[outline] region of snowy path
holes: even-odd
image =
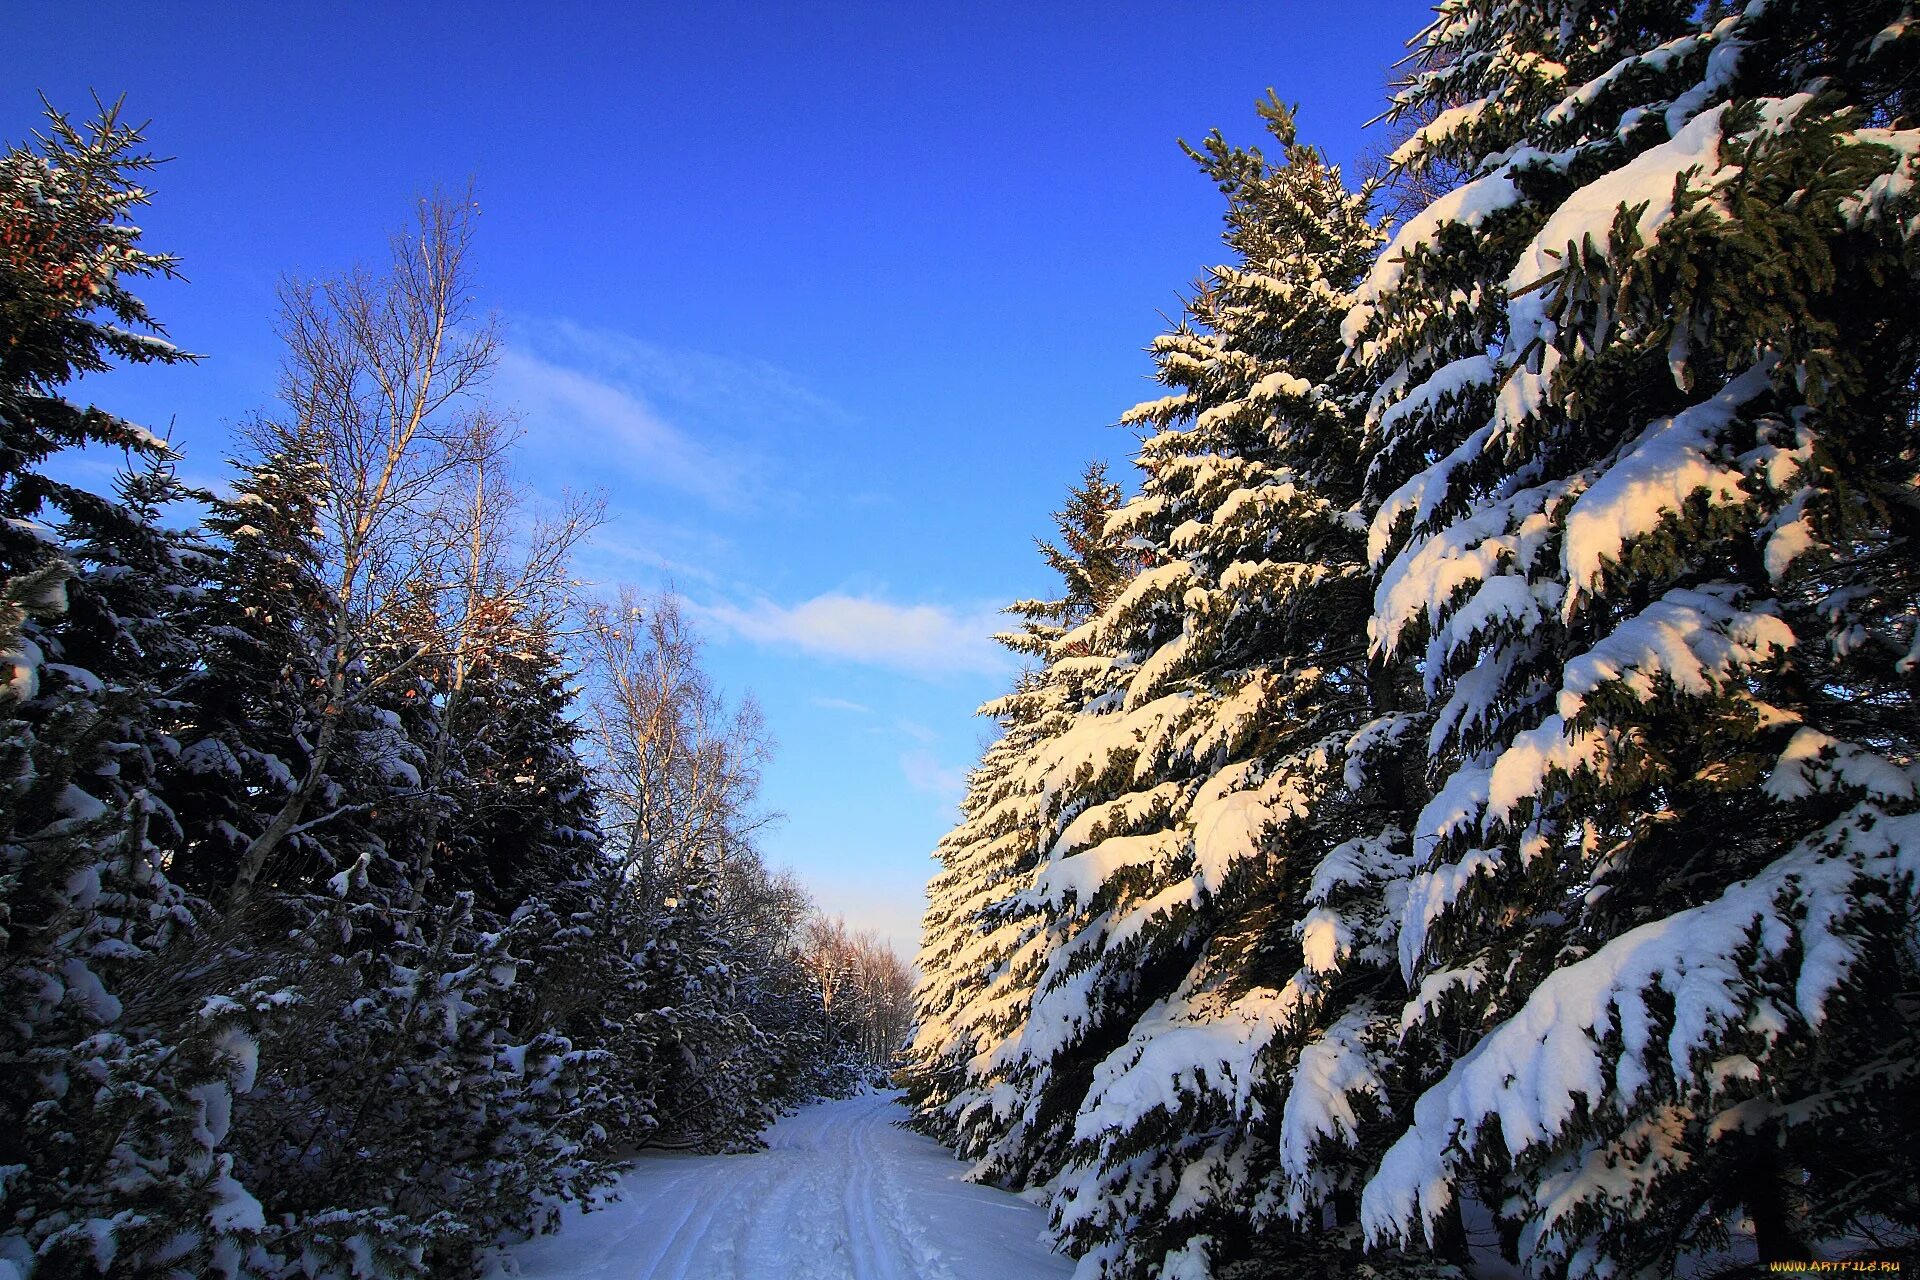
[[[1007,1193],[961,1181],[964,1166],[939,1144],[893,1125],[906,1114],[893,1093],[809,1105],[767,1131],[768,1151],[744,1155],[644,1157],[620,1178],[621,1201],[587,1215],[570,1208],[561,1231],[516,1247],[511,1258],[524,1280],[972,1280],[1032,1280],[1069,1275],[1073,1266],[1040,1242],[1044,1211]]]

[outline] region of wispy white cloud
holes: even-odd
[[[872,708],[862,703],[831,696],[813,696],[808,700],[812,705],[821,709],[842,711],[859,715],[872,715]]]
[[[930,744],[938,740],[939,736],[933,729],[916,721],[905,719],[895,720],[894,728],[900,733],[924,745]]]
[[[957,806],[964,797],[968,768],[943,764],[932,752],[923,748],[916,748],[900,755],[899,761],[902,772],[909,786],[915,790],[935,797],[947,805]]]
[[[990,638],[1002,625],[997,611],[964,613],[933,604],[902,604],[832,592],[785,607],[763,599],[744,606],[728,603],[695,604],[696,611],[709,623],[753,642],[792,648],[818,656],[874,665],[924,675],[963,673],[1002,674],[1011,668],[1009,656]]]
[[[637,573],[657,588],[679,590],[688,582],[716,591],[739,590],[739,585],[708,566],[735,558],[738,550],[726,536],[686,521],[674,522],[655,520],[625,509],[615,521],[592,533],[576,561],[588,579],[600,582],[634,581]]]
[[[791,467],[772,463],[800,430],[850,420],[846,411],[775,364],[651,342],[636,336],[561,320],[518,316],[495,374],[494,392],[519,412],[528,432],[532,464],[595,481],[617,478],[689,494],[725,511],[782,501],[779,489],[792,483]]]
[[[495,375],[494,391],[517,410],[528,431],[527,445],[535,462],[592,475],[605,475],[608,471],[685,492],[726,507],[743,505],[757,484],[755,461],[742,451],[698,437],[663,416],[633,390],[587,370],[554,362],[521,348],[504,350]],[[562,456],[550,456],[549,450],[565,450]]]
[[[521,317],[514,322],[516,341],[567,366],[591,369],[605,379],[630,388],[652,403],[669,405],[706,424],[736,434],[764,428],[785,428],[800,422],[845,421],[850,416],[839,404],[807,387],[795,374],[763,360],[738,358],[690,348],[660,344],[630,334],[583,325],[570,320]]]

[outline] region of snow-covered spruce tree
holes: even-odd
[[[765,1089],[758,1032],[738,1000],[732,966],[735,950],[720,924],[720,889],[713,865],[703,858],[680,867],[653,917],[653,935],[647,943],[645,970],[654,1052],[650,1059],[621,1064],[646,1080],[658,1100],[659,1142],[702,1149],[737,1149],[754,1145],[758,1132],[774,1117],[774,1100]]]
[[[502,921],[528,902],[589,875],[589,861],[599,856],[590,784],[577,748],[582,732],[574,716],[571,674],[559,654],[550,620],[523,617],[496,634],[466,685],[455,766],[443,784],[452,810],[436,860],[435,881],[439,895],[465,890],[475,894],[478,908]]]
[[[1378,243],[1365,194],[1351,192],[1321,154],[1297,140],[1291,111],[1273,100],[1262,105],[1275,155],[1210,140],[1193,155],[1228,198],[1227,242],[1235,260],[1209,274],[1181,326],[1154,344],[1160,378],[1173,392],[1127,416],[1157,431],[1142,445],[1143,490],[1111,524],[1149,563],[1100,614],[1061,640],[1104,657],[1104,691],[1024,765],[1022,785],[1045,800],[1048,853],[1025,900],[1045,916],[1037,994],[1016,1033],[992,1055],[1006,1066],[998,1106],[1021,1121],[987,1152],[986,1172],[1014,1181],[1053,1183],[1055,1229],[1086,1275],[1208,1274],[1270,1268],[1329,1214],[1352,1224],[1358,1161],[1336,1155],[1358,1140],[1374,1084],[1370,1050],[1392,1012],[1372,997],[1384,977],[1380,884],[1388,874],[1373,797],[1353,790],[1350,763],[1394,739],[1401,721],[1374,715],[1363,636],[1370,595],[1360,517],[1359,401],[1339,383],[1341,316]]]
[[[266,955],[301,1006],[279,1034],[263,1037],[260,1080],[235,1111],[237,1161],[267,1209],[258,1269],[262,1275],[355,1274],[356,1258],[371,1258],[385,1275],[411,1276],[467,1275],[480,1252],[504,1234],[538,1228],[561,1200],[580,1197],[604,1179],[591,1108],[603,1075],[600,1055],[541,1025],[542,978],[529,959],[553,954],[556,920],[537,904],[503,928],[474,918],[470,894],[433,904],[433,928],[395,936],[377,886],[351,886],[369,899],[315,915],[292,954]],[[250,910],[265,910],[271,893]]]
[[[720,870],[721,906],[735,954],[731,964],[735,995],[756,1031],[756,1057],[764,1076],[763,1095],[781,1107],[825,1097],[846,1096],[865,1076],[848,1070],[835,1054],[825,1010],[805,952],[808,924],[818,911],[802,885],[789,873],[770,872],[751,845],[732,844]]]
[[[550,1222],[556,1202],[582,1196],[605,1176],[597,1145],[604,1053],[575,1043],[547,1012],[550,988],[593,968],[564,913],[589,860],[588,799],[551,647],[534,621],[503,616],[473,658],[460,753],[432,784],[431,799],[450,803],[435,843],[444,875],[427,880],[429,827],[417,820],[444,704],[444,665],[395,650],[437,651],[426,611],[396,603],[368,639],[372,665],[397,675],[338,723],[341,742],[301,826],[292,829],[244,904],[232,906],[207,951],[237,933],[247,962],[270,975],[291,1005],[263,1036],[259,1082],[235,1109],[236,1167],[259,1192],[268,1219],[255,1262],[263,1274],[302,1264],[348,1274],[364,1254],[392,1275],[461,1275],[496,1237]],[[290,661],[312,681],[325,679],[308,637],[257,614],[235,621],[244,639],[291,644]],[[291,783],[267,791],[252,817],[260,827],[283,802]],[[511,845],[515,865],[484,866],[496,840]],[[313,557],[289,547],[281,567]]]
[[[205,530],[213,554],[194,619],[203,657],[179,690],[185,713],[176,732],[182,746],[167,792],[184,835],[168,869],[176,883],[210,900],[219,900],[236,875],[240,857],[277,808],[307,771],[313,726],[304,709],[325,679],[323,651],[329,607],[313,533],[326,482],[317,434],[310,430],[291,436],[253,459],[237,460],[231,497],[209,498]],[[292,836],[299,882],[318,886],[327,861],[316,832]]]
[[[1025,819],[1033,808],[1029,798],[1011,786],[1014,774],[1042,735],[1012,707],[1039,694],[1045,679],[1037,672],[1026,672],[1013,693],[982,708],[982,714],[999,714],[1001,733],[968,776],[961,823],[943,837],[933,854],[942,866],[929,882],[915,992],[915,1024],[901,1078],[914,1111],[917,1127],[968,1155],[978,1143],[961,1131],[971,1118],[976,1130],[992,1116],[979,1110],[987,1101],[988,1084],[976,1070],[975,1058],[994,1047],[1005,1030],[987,991],[1000,994],[1016,981],[1015,969],[1032,970],[1031,962],[1015,958],[1022,942],[1033,933],[1033,913],[1009,912],[1024,884],[1009,877],[1029,876],[1039,859],[1039,835]],[[1013,1011],[1015,1024],[1025,1009],[1022,1001]],[[1000,914],[1014,917],[990,924]]]
[[[1920,773],[1915,771],[1916,571],[1914,85],[1920,30],[1902,3],[1520,3],[1458,0],[1442,5],[1398,109],[1442,107],[1399,154],[1405,167],[1453,166],[1473,176],[1406,223],[1363,285],[1347,327],[1355,366],[1378,387],[1371,406],[1375,648],[1424,680],[1432,707],[1433,794],[1415,826],[1398,957],[1414,995],[1389,1092],[1411,1119],[1366,1188],[1362,1216],[1372,1239],[1447,1242],[1465,1205],[1493,1215],[1503,1250],[1535,1275],[1670,1274],[1686,1256],[1731,1246],[1763,1260],[1800,1256],[1819,1239],[1912,1238],[1920,1223],[1913,1125],[1920,1101],[1914,1010]]]
[[[1001,1133],[1009,1117],[996,1113],[990,1100],[994,1082],[988,1056],[1023,1019],[1043,958],[1035,949],[1043,918],[1023,898],[1043,855],[1042,797],[1022,785],[1021,769],[1046,739],[1065,730],[1082,701],[1085,645],[1056,652],[1059,640],[1109,603],[1138,568],[1138,558],[1107,525],[1124,496],[1094,461],[1054,516],[1059,542],[1037,542],[1043,558],[1062,580],[1062,594],[1054,600],[1020,600],[1007,609],[1022,620],[1019,629],[1000,636],[1000,642],[1033,665],[1021,673],[1012,691],[984,705],[979,713],[997,719],[1001,732],[969,775],[960,824],[942,839],[934,855],[942,867],[929,884],[915,1001],[915,1022],[904,1078],[920,1127],[974,1157]]]
[[[1070,487],[1064,507],[1052,515],[1059,538],[1057,543],[1035,538],[1036,549],[1062,582],[1062,594],[1055,600],[1022,600],[1006,610],[1022,619],[1022,629],[1003,642],[1017,653],[1044,658],[1048,653],[1037,645],[1057,639],[1106,607],[1139,570],[1139,555],[1109,528],[1113,515],[1125,499],[1122,489],[1108,479],[1105,463],[1095,460],[1087,464],[1078,483]]]
[[[0,1260],[22,1275],[145,1274],[167,1267],[202,1275],[230,1265],[260,1217],[222,1151],[233,1092],[247,1085],[249,1010],[239,1000],[171,1005],[153,979],[157,956],[192,919],[189,903],[160,868],[176,833],[156,784],[173,749],[164,700],[193,654],[179,621],[193,586],[191,543],[161,526],[178,489],[164,443],[113,413],[67,400],[66,384],[119,362],[172,363],[187,358],[161,338],[130,282],[171,271],[171,258],[143,249],[126,215],[145,200],[140,134],[107,110],[84,129],[51,112],[41,144],[0,155],[0,572],[6,684],[0,686],[0,1068]],[[127,450],[130,465],[113,496],[50,478],[40,467],[61,450],[90,444]]]
[[[0,157],[0,274],[0,318],[8,340],[0,359],[0,432],[0,571],[10,578],[58,556],[49,525],[103,503],[102,497],[43,473],[39,466],[63,449],[92,444],[154,457],[166,453],[164,445],[142,427],[96,407],[79,405],[65,398],[61,388],[82,374],[105,371],[116,362],[173,364],[190,358],[166,341],[129,284],[141,278],[172,275],[175,258],[143,248],[127,215],[149,199],[139,180],[153,163],[141,150],[141,135],[109,109],[85,129],[49,110],[47,133],[37,147],[15,145]],[[11,653],[22,689],[32,662]]]

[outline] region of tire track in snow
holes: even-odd
[[[718,1265],[731,1260],[733,1240],[714,1232],[715,1221],[723,1209],[731,1207],[738,1213],[753,1201],[756,1192],[773,1176],[771,1170],[761,1170],[756,1176],[750,1175],[730,1184],[712,1175],[702,1180],[703,1195],[694,1203],[651,1267],[640,1273],[658,1280],[719,1280],[736,1274],[736,1267]]]
[[[866,1224],[879,1253],[905,1264],[907,1269],[890,1268],[883,1270],[878,1280],[955,1280],[951,1271],[925,1240],[925,1233],[911,1205],[905,1203],[899,1189],[901,1183],[895,1161],[890,1158],[884,1139],[893,1133],[889,1117],[899,1112],[878,1096],[873,1107],[849,1130],[855,1163],[870,1190],[866,1199]]]
[[[610,1222],[617,1218],[623,1222],[623,1229],[606,1231],[580,1259],[581,1277],[611,1277],[621,1274],[630,1263],[631,1255],[658,1238],[651,1229],[657,1223],[618,1212],[626,1207],[623,1201],[605,1211]],[[673,1224],[672,1231],[677,1232],[697,1206],[699,1200],[686,1195],[684,1190],[689,1182],[702,1180],[698,1172],[662,1179],[656,1191],[656,1205],[663,1216],[684,1201],[686,1207]],[[653,1250],[643,1274],[650,1274],[662,1250]],[[629,1259],[619,1259],[624,1253]]]
[[[912,1280],[912,1274],[898,1265],[904,1261],[887,1248],[881,1223],[874,1212],[878,1182],[869,1155],[867,1132],[873,1122],[873,1112],[869,1111],[854,1117],[838,1136],[844,1147],[846,1165],[852,1172],[845,1185],[842,1196],[853,1268],[851,1280]]]
[[[661,1273],[659,1265],[673,1245],[680,1237],[702,1202],[698,1193],[687,1195],[684,1190],[690,1182],[704,1186],[706,1180],[697,1173],[676,1179],[664,1190],[660,1198],[663,1204],[685,1202],[676,1220],[644,1265],[644,1274],[662,1276],[662,1280],[672,1273]],[[601,1251],[602,1266],[611,1261],[612,1250]],[[635,1229],[624,1234],[623,1241],[641,1233],[637,1221]]]
[[[1042,1209],[1002,1192],[963,1182],[963,1167],[942,1147],[893,1124],[906,1116],[895,1095],[867,1095],[805,1107],[768,1129],[766,1151],[744,1155],[642,1157],[620,1178],[621,1201],[588,1215],[568,1208],[560,1233],[519,1245],[495,1268],[491,1280],[930,1280],[1049,1280],[1070,1275],[1071,1262],[1048,1252],[1039,1238],[1046,1218]]]

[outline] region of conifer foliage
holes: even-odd
[[[1184,323],[1153,348],[1168,395],[1128,415],[1153,432],[1141,447],[1142,493],[1107,518],[1106,533],[1138,557],[1132,578],[1042,647],[1032,689],[1072,681],[1077,694],[1042,738],[1022,743],[1011,729],[974,782],[1024,799],[1027,820],[1013,833],[1028,876],[972,914],[983,923],[1009,913],[1027,921],[1027,999],[974,1059],[958,1116],[975,1119],[984,1172],[1001,1180],[1057,1182],[1056,1227],[1091,1270],[1230,1266],[1249,1237],[1239,1217],[1256,1203],[1276,1217],[1289,1192],[1280,1157],[1280,1085],[1333,992],[1329,974],[1378,921],[1344,918],[1331,903],[1351,893],[1360,856],[1338,836],[1350,754],[1371,739],[1363,635],[1369,600],[1359,501],[1358,403],[1338,382],[1344,302],[1377,245],[1364,194],[1350,193],[1318,151],[1298,140],[1290,110],[1266,103],[1274,157],[1211,137],[1193,156],[1229,199],[1228,242],[1236,257],[1201,284]],[[945,910],[950,891],[936,880],[933,912]],[[1008,982],[988,969],[989,992]]]
[[[172,270],[172,259],[143,250],[124,220],[143,200],[138,134],[108,109],[87,129],[50,116],[47,135],[0,158],[0,469],[0,562],[5,601],[0,626],[0,894],[0,1056],[6,1082],[0,1122],[6,1210],[0,1236],[0,1266],[39,1257],[58,1274],[108,1266],[121,1251],[172,1249],[173,1223],[247,1218],[250,1207],[228,1174],[216,1113],[245,1067],[239,1005],[153,1017],[128,1007],[143,974],[192,918],[188,901],[160,867],[174,818],[156,789],[170,749],[159,702],[183,671],[190,541],[156,525],[172,484],[167,445],[131,422],[64,398],[67,383],[121,360],[167,364],[187,359],[154,331],[129,282]],[[117,493],[103,496],[51,478],[40,468],[61,449],[91,444],[124,449],[135,459]]]
[[[1042,916],[1022,896],[1040,865],[1042,806],[1018,772],[1036,749],[1065,728],[1087,697],[1085,677],[1102,668],[1083,643],[1064,640],[1107,604],[1132,575],[1139,557],[1110,525],[1123,496],[1099,462],[1092,462],[1055,517],[1060,542],[1037,542],[1042,557],[1062,580],[1058,599],[1017,601],[1006,610],[1022,620],[1019,628],[997,637],[1007,649],[1045,664],[1024,676],[1018,688],[980,709],[1000,722],[1002,733],[972,773],[961,805],[964,821],[944,839],[936,855],[944,866],[931,885],[918,965],[917,1018],[905,1080],[923,1128],[977,1158],[996,1130],[987,1086],[999,1067],[981,1059],[1026,1017],[1040,965],[1046,958]]]
[[[1271,102],[1272,157],[1212,138],[1194,154],[1227,196],[1230,263],[1201,282],[1184,322],[1153,347],[1169,397],[1138,408],[1140,489],[1105,525],[1141,557],[1131,580],[1083,623],[1030,645],[1036,664],[1003,706],[1072,684],[1041,730],[1015,720],[985,758],[933,885],[911,1083],[926,1126],[957,1140],[983,1179],[1047,1189],[1058,1239],[1091,1276],[1453,1274],[1506,1264],[1543,1277],[1651,1274],[1916,1246],[1920,821],[1916,387],[1915,23],[1901,4],[1448,1],[1423,36],[1388,114],[1409,123],[1389,179],[1433,198],[1382,230]]]
[[[1409,983],[1450,985],[1459,995],[1440,1012],[1412,1011],[1406,1037],[1448,1070],[1419,1074],[1413,1121],[1368,1187],[1364,1216],[1373,1238],[1418,1238],[1468,1197],[1496,1206],[1537,1274],[1671,1267],[1678,1252],[1717,1247],[1738,1220],[1763,1261],[1801,1255],[1816,1240],[1857,1234],[1870,1214],[1915,1224],[1910,1147],[1881,1140],[1869,1171],[1842,1171],[1832,1145],[1916,1115],[1912,1022],[1890,995],[1913,987],[1915,836],[1912,499],[1914,472],[1911,207],[1913,39],[1899,5],[1629,6],[1445,6],[1397,105],[1453,103],[1407,145],[1404,163],[1454,162],[1473,176],[1403,228],[1364,286],[1348,334],[1380,388],[1372,401],[1376,651],[1421,669],[1430,701],[1433,797],[1416,822],[1398,958]]]

